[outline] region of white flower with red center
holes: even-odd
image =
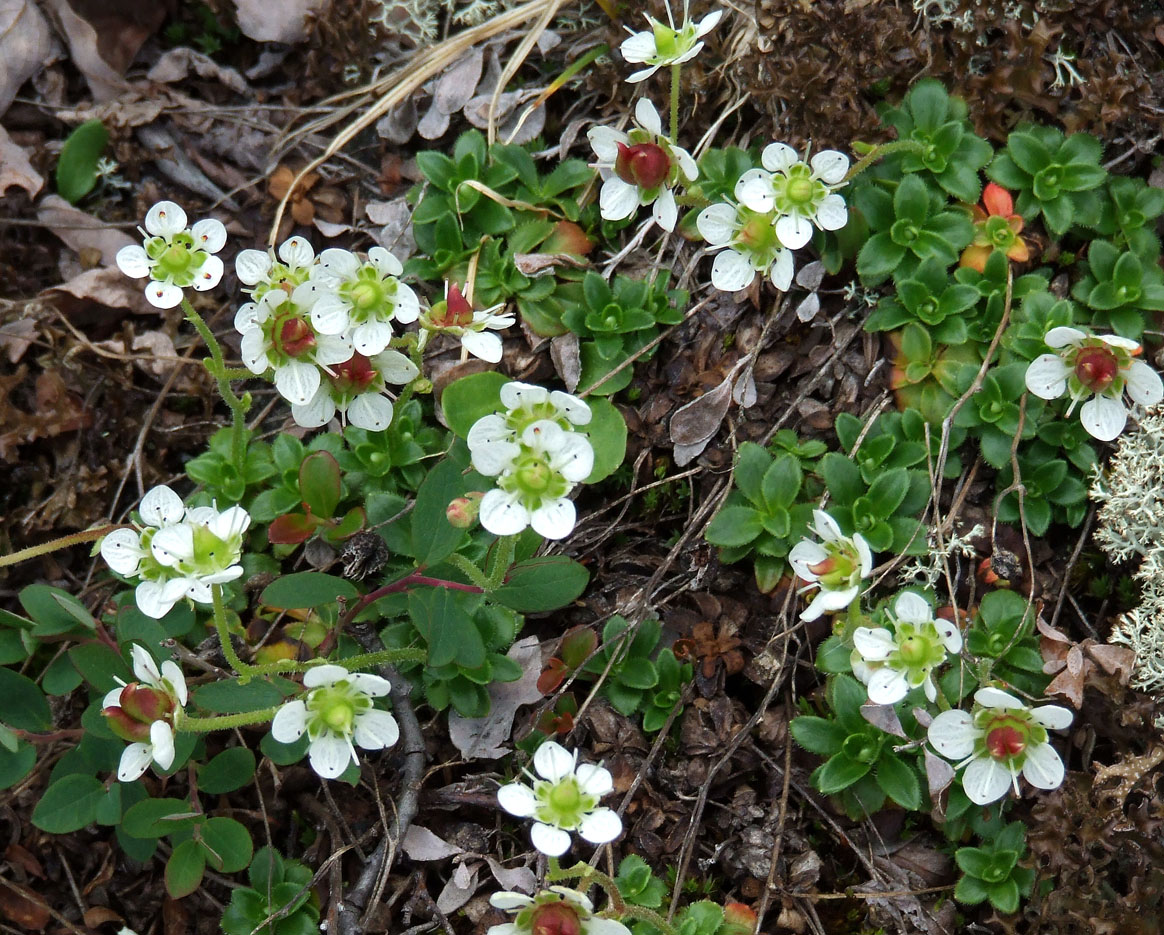
[[[948,654],[958,654],[962,647],[962,636],[953,623],[935,617],[928,603],[916,593],[904,592],[895,601],[891,618],[892,630],[882,627],[858,627],[853,634],[854,649],[851,659],[853,674],[868,686],[868,699],[875,704],[897,704],[913,689],[922,687],[930,702],[936,701],[936,687],[932,678],[932,670],[945,662]]]
[[[532,785],[516,782],[501,786],[498,792],[498,802],[504,810],[515,816],[534,818],[530,839],[539,852],[556,858],[570,848],[572,831],[576,831],[587,841],[594,844],[609,843],[622,833],[622,822],[617,813],[608,808],[597,806],[600,799],[613,790],[612,777],[608,770],[598,765],[577,763],[577,753],[571,753],[554,741],[546,741],[537,749],[533,761],[535,775],[530,776]]]
[[[252,288],[243,290],[251,295],[253,301],[258,302],[273,289],[279,289],[289,294],[308,280],[316,266],[316,257],[312,245],[304,237],[294,236],[283,242],[278,249],[278,256],[268,250],[247,249],[240,251],[235,260],[236,275],[243,284]]]
[[[776,211],[775,233],[785,248],[798,249],[809,243],[814,225],[827,232],[845,227],[848,218],[845,200],[835,190],[844,185],[849,166],[849,159],[839,151],[827,150],[815,154],[809,163],[802,161],[792,147],[778,142],[765,147],[761,159],[764,170],[751,170],[743,175],[737,188],[738,198],[745,207],[760,214]]]
[[[583,894],[567,887],[554,885],[531,897],[521,893],[504,891],[492,894],[489,901],[494,908],[515,913],[514,921],[491,926],[485,935],[630,935],[629,929],[621,922],[595,915],[592,902]]]
[[[322,778],[334,779],[343,774],[349,765],[359,763],[355,748],[377,750],[392,747],[399,738],[399,727],[392,713],[374,707],[374,698],[386,696],[392,688],[387,679],[366,673],[351,673],[341,665],[325,664],[308,669],[303,679],[306,696],[285,703],[272,720],[271,733],[276,741],[286,744],[295,743],[305,732],[309,738],[308,755],[312,769]]]
[[[1051,400],[1068,393],[1071,399],[1068,416],[1079,401],[1086,398],[1080,409],[1080,420],[1087,432],[1100,441],[1111,441],[1121,433],[1126,424],[1128,412],[1122,398],[1125,390],[1134,402],[1148,408],[1164,401],[1164,386],[1159,375],[1143,361],[1135,359],[1143,350],[1137,342],[1114,335],[1091,335],[1072,327],[1056,327],[1048,331],[1044,339],[1046,345],[1058,352],[1041,355],[1029,365],[1025,377],[1027,389],[1040,398]]]
[[[1036,788],[1047,790],[1058,788],[1064,777],[1064,764],[1048,740],[1047,730],[1063,730],[1071,724],[1073,716],[1070,710],[1056,704],[1031,708],[1009,693],[988,686],[975,692],[975,711],[950,710],[940,713],[928,727],[928,741],[939,754],[954,762],[957,768],[966,767],[961,781],[968,798],[977,805],[987,805],[1003,797],[1012,786],[1018,795],[1020,774]]]
[[[794,267],[792,251],[782,245],[774,227],[780,217],[776,212],[758,213],[744,206],[724,202],[710,205],[697,216],[696,227],[711,249],[717,251],[712,269],[712,284],[724,292],[736,292],[748,287],[758,273],[769,278],[777,289],[786,293],[792,284]]]
[[[802,620],[813,621],[826,612],[835,612],[846,609],[860,593],[863,579],[871,575],[873,566],[872,553],[865,539],[858,532],[850,537],[844,536],[835,520],[823,510],[815,510],[812,529],[820,539],[820,543],[805,539],[793,546],[787,558],[797,576],[808,583],[806,590],[816,587],[818,591],[809,606],[799,614]]]
[[[667,232],[673,231],[679,217],[675,191],[684,181],[693,181],[699,176],[694,158],[664,135],[659,115],[650,100],[642,98],[635,105],[635,128],[626,134],[606,126],[597,126],[588,131],[588,138],[598,158],[594,165],[604,180],[600,193],[600,214],[607,220],[621,220],[632,216],[640,206],[652,205],[652,218]]]
[[[419,317],[420,326],[419,349],[423,350],[431,336],[438,333],[446,333],[458,337],[463,349],[463,354],[470,354],[490,363],[500,363],[503,348],[501,338],[492,332],[506,329],[515,323],[515,317],[507,314],[496,314],[504,308],[504,302],[483,310],[477,310],[463,294],[457,284],[445,281],[445,299],[436,303]]]
[[[306,428],[313,428],[325,425],[338,413],[354,426],[369,431],[383,431],[390,425],[393,413],[392,403],[385,395],[387,384],[406,385],[419,375],[419,371],[409,358],[397,351],[386,350],[370,358],[356,352],[349,360],[330,368],[331,372],[323,374],[320,386],[315,395],[307,405],[292,405],[292,415],[297,424]]]
[[[350,360],[355,352],[350,339],[343,336],[318,334],[312,326],[310,315],[311,306],[319,294],[317,283],[304,282],[294,288],[290,295],[281,288],[273,288],[263,294],[259,301],[248,303],[240,308],[235,318],[235,327],[242,335],[241,356],[246,368],[259,376],[274,369],[274,383],[279,393],[293,405],[307,406],[313,399],[321,385],[321,368],[327,369]]]
[[[366,263],[350,251],[334,248],[323,250],[311,274],[312,280],[320,284],[322,291],[311,307],[311,321],[319,333],[332,335],[343,334],[350,338],[356,351],[366,357],[373,357],[386,349],[393,336],[392,321],[406,324],[416,321],[420,313],[419,301],[413,290],[397,278],[403,271],[400,261],[384,248],[377,246],[368,251]]]
[[[129,742],[120,759],[117,775],[120,782],[132,782],[141,776],[153,761],[165,771],[173,764],[175,754],[173,724],[176,710],[185,706],[188,696],[186,683],[180,668],[170,660],[163,662],[160,670],[146,649],[135,643],[131,650],[136,681],[120,685],[106,694],[103,701],[102,712],[110,729],[119,737]]]
[[[187,230],[187,215],[179,205],[169,201],[163,201],[154,205],[146,215],[143,246],[129,245],[119,250],[116,256],[117,267],[125,274],[135,279],[150,278],[144,293],[151,305],[164,309],[175,307],[182,302],[184,288],[191,287],[198,291],[205,291],[217,285],[221,279],[224,267],[221,259],[215,255],[225,246],[227,234],[224,225],[216,219],[203,219]]]
[[[627,80],[632,83],[636,83],[651,77],[660,67],[684,63],[696,57],[703,48],[703,38],[717,25],[723,14],[723,10],[714,10],[697,23],[691,20],[689,10],[689,0],[684,0],[682,20],[677,28],[668,2],[666,9],[668,20],[667,25],[646,15],[650,30],[637,33],[627,29],[632,34],[619,46],[623,56],[628,63],[643,64],[649,66],[634,73]]]

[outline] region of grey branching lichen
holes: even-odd
[[[1109,641],[1129,646],[1136,653],[1132,687],[1155,693],[1164,692],[1164,412],[1154,410],[1140,420],[1138,427],[1122,436],[1117,451],[1106,470],[1097,473],[1090,491],[1091,498],[1101,504],[1095,538],[1099,545],[1114,561],[1123,562],[1138,556],[1143,560],[1133,576],[1142,589],[1141,605],[1121,616],[1113,630]]]

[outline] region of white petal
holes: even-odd
[[[756,271],[750,259],[735,250],[729,249],[718,254],[713,263],[711,280],[714,286],[721,291],[732,293],[737,292],[747,287],[755,279]]]
[[[156,308],[163,309],[173,308],[181,304],[183,297],[183,292],[181,288],[171,283],[164,283],[156,281],[152,281],[146,285],[144,292],[147,301]]]
[[[387,696],[391,690],[391,684],[389,680],[380,676],[368,673],[352,673],[349,677],[352,684],[360,692],[370,697],[380,697]]]
[[[315,365],[300,361],[291,361],[278,368],[275,374],[275,386],[280,394],[291,403],[303,405],[308,403],[318,390],[321,380],[319,371]]]
[[[902,700],[908,692],[909,688],[905,674],[899,670],[885,667],[875,670],[868,683],[868,699],[875,704],[893,705]]]
[[[1080,419],[1083,426],[1092,436],[1101,441],[1111,441],[1121,433],[1127,422],[1127,411],[1121,400],[1102,395],[1095,395],[1080,408]]]
[[[419,375],[419,370],[408,357],[398,351],[388,350],[376,355],[373,363],[380,374],[387,383],[402,385],[409,383]]]
[[[173,763],[175,755],[174,738],[171,726],[164,721],[159,720],[152,723],[150,727],[150,733],[152,752],[152,759],[164,770],[169,769]]]
[[[783,172],[800,161],[796,150],[784,143],[774,142],[765,147],[761,156],[761,162],[765,169],[771,172]]]
[[[337,248],[329,248],[322,251],[319,255],[319,269],[337,279],[346,279],[354,277],[361,267],[361,263],[355,254],[345,249]],[[382,248],[373,248],[386,252]]]
[[[742,185],[737,186],[737,195],[741,203],[746,207],[759,213],[766,213],[773,210],[775,202],[773,191],[769,176],[754,178]]]
[[[813,515],[813,528],[823,542],[835,542],[845,539],[838,524],[827,512],[814,508]]]
[[[1027,749],[1021,774],[1036,788],[1047,790],[1055,789],[1063,782],[1065,767],[1057,751],[1048,743],[1042,743]]]
[[[144,248],[140,245],[127,245],[118,251],[115,258],[116,264],[122,273],[132,278],[138,279],[149,275],[151,265]]]
[[[309,747],[309,760],[312,768],[321,778],[334,779],[343,774],[351,762],[358,762],[354,758],[349,742],[345,739],[334,734],[328,733],[313,740]]]
[[[573,774],[576,762],[576,756],[554,741],[546,741],[540,745],[533,758],[533,765],[536,773],[542,778],[552,783],[556,783],[565,777]]]
[[[1143,361],[1134,360],[1125,372],[1127,393],[1137,403],[1146,407],[1151,407],[1164,400],[1164,383],[1156,372]]]
[[[1056,730],[1064,729],[1070,726],[1073,720],[1073,713],[1067,708],[1057,705],[1046,705],[1032,709],[1030,713],[1032,720],[1047,729]]]
[[[599,917],[591,917],[585,925],[586,935],[631,935],[630,931],[623,923],[616,920]]]
[[[486,493],[481,500],[479,518],[483,527],[495,535],[514,535],[524,530],[529,524],[529,512],[518,501],[518,497],[495,488]]]
[[[368,250],[368,260],[382,277],[402,275],[403,269],[401,261],[383,247],[375,246]]]
[[[178,665],[173,660],[165,660],[161,666],[161,676],[173,689],[175,698],[180,706],[184,707],[188,699],[188,691],[184,676]]]
[[[306,730],[306,707],[304,701],[296,700],[282,704],[272,720],[270,731],[273,738],[280,743],[291,744],[298,740]]]
[[[270,362],[266,352],[268,346],[265,337],[257,327],[245,332],[240,343],[240,356],[246,367],[253,373],[262,374],[270,369]]]
[[[502,359],[503,347],[500,337],[492,332],[465,331],[460,340],[461,344],[471,355],[490,363],[498,363]]]
[[[181,597],[181,594],[173,595],[162,582],[147,580],[141,582],[135,590],[135,601],[139,610],[147,616],[157,620],[164,617]]]
[[[215,515],[206,524],[214,535],[225,541],[229,541],[241,535],[250,526],[250,515],[245,509],[236,505]]]
[[[933,613],[928,603],[922,597],[912,592],[903,592],[894,603],[894,613],[898,619],[911,623],[919,624],[933,621]]]
[[[637,187],[629,184],[616,176],[612,176],[604,182],[600,192],[600,213],[603,218],[609,220],[620,220],[630,217],[638,208],[640,204],[640,193]]]
[[[829,185],[836,185],[843,182],[849,168],[849,159],[844,154],[834,150],[823,150],[814,155],[810,161],[814,176]]]
[[[215,218],[201,220],[195,223],[190,230],[196,246],[212,254],[219,252],[225,245],[227,238],[227,232],[225,226]]]
[[[120,782],[131,782],[139,778],[147,769],[152,761],[152,752],[149,745],[144,743],[132,743],[124,750],[120,759],[117,775]]]
[[[319,389],[309,402],[305,405],[295,404],[291,406],[292,416],[297,425],[306,428],[316,428],[326,425],[335,415],[336,407],[328,387],[321,385]]]
[[[818,564],[828,558],[828,553],[820,544],[806,539],[799,542],[789,551],[788,561],[800,579],[811,582],[818,580],[818,576],[810,570],[810,566]]]
[[[613,791],[613,782],[611,774],[608,770],[596,764],[579,764],[575,771],[575,776],[584,792],[601,798]]]
[[[310,667],[305,674],[303,680],[304,687],[310,689],[332,685],[339,681],[351,679],[351,674],[348,669],[341,665],[333,664],[325,664]]]
[[[555,857],[561,856],[569,849],[571,842],[571,837],[568,832],[536,821],[531,828],[531,840],[535,848],[540,852],[548,856]]]
[[[664,230],[673,233],[678,217],[678,210],[674,194],[670,189],[664,188],[656,199],[652,206],[652,215],[656,223]]]
[[[370,320],[357,326],[353,331],[351,336],[352,344],[357,352],[367,357],[372,357],[379,354],[386,349],[393,336],[393,331],[390,324],[379,320]]]
[[[643,129],[655,136],[663,136],[663,127],[657,110],[651,101],[647,97],[642,97],[637,102],[635,108],[635,122]]]
[[[470,447],[472,465],[477,472],[488,477],[496,476],[511,466],[521,451],[521,447],[513,442],[499,440],[486,443],[479,443]]]
[[[550,460],[550,466],[567,480],[573,483],[583,482],[593,470],[594,458],[594,451],[587,437],[578,433],[566,433],[561,446]]]
[[[931,746],[947,759],[958,761],[968,756],[973,752],[976,741],[982,733],[974,724],[972,715],[966,711],[954,709],[942,712],[935,717],[928,728],[927,737]]]
[[[627,144],[628,140],[627,135],[609,126],[595,126],[588,131],[587,136],[600,164],[613,165],[618,155],[617,143]]]
[[[343,335],[318,335],[314,358],[319,365],[326,366],[345,363],[350,360],[354,352],[354,348],[351,340]]]
[[[614,810],[607,808],[600,808],[592,811],[584,816],[579,827],[579,833],[587,841],[593,844],[602,844],[615,840],[622,832],[623,828],[621,819]]]
[[[392,404],[386,397],[378,393],[370,392],[357,395],[348,405],[346,413],[349,422],[358,428],[375,432],[383,431],[388,428],[391,423],[393,412]]]
[[[860,562],[860,573],[862,578],[868,577],[872,574],[873,564],[873,557],[872,552],[867,542],[860,533],[854,533],[851,540],[857,551]]]
[[[237,254],[235,260],[236,275],[241,282],[246,285],[255,285],[266,280],[272,265],[272,260],[269,252],[252,249],[244,249]]]
[[[1059,326],[1048,331],[1044,337],[1044,341],[1048,347],[1058,348],[1070,345],[1076,346],[1088,336],[1081,330],[1065,326]]]
[[[549,398],[552,404],[564,415],[570,423],[576,426],[588,425],[592,417],[592,413],[588,404],[581,399],[577,397],[562,391],[555,390],[550,393]]]
[[[418,298],[412,289],[404,283],[397,283],[396,301],[392,318],[403,324],[407,324],[417,320],[420,313],[420,306]]]
[[[315,258],[314,250],[309,242],[304,238],[296,236],[284,242],[278,249],[279,257],[289,266],[295,268],[309,266]]]
[[[396,720],[389,712],[376,709],[371,709],[356,717],[354,726],[353,739],[359,747],[371,750],[390,748],[398,742],[400,732]]]
[[[134,643],[131,649],[132,665],[135,679],[154,687],[160,686],[161,674],[155,661],[146,648],[140,644]]]
[[[987,805],[1001,798],[1006,794],[1012,783],[1012,775],[1008,769],[1000,763],[989,757],[983,757],[971,761],[966,768],[962,780],[963,787],[968,798],[977,805]]]
[[[706,15],[697,25],[696,30],[696,36],[701,37],[710,32],[719,22],[724,12],[722,9],[718,9]]]
[[[774,286],[782,292],[787,292],[791,286],[794,274],[794,264],[792,252],[786,249],[777,251],[774,261],[768,272],[769,277]]]
[[[533,406],[546,401],[550,398],[550,393],[543,387],[516,381],[512,381],[502,386],[499,393],[502,405],[508,409],[514,409],[528,405]]]
[[[709,244],[716,246],[729,243],[734,235],[737,221],[737,211],[732,205],[724,203],[717,203],[711,205],[700,212],[696,220],[696,226],[700,234]]]
[[[326,292],[319,296],[311,307],[311,322],[316,331],[322,334],[334,335],[342,333],[348,326],[350,318],[350,303],[336,293]]]
[[[896,648],[896,643],[889,631],[883,628],[858,627],[853,634],[853,640],[854,646],[863,659],[868,662],[877,662],[884,661]]]
[[[974,696],[975,702],[985,707],[1007,709],[1025,709],[1026,705],[1016,697],[1000,689],[988,686],[977,691]]]
[[[757,184],[770,185],[771,179],[771,174],[763,169],[757,169],[753,168],[743,173],[737,181],[734,188],[733,193],[736,199],[742,201],[742,195],[744,191],[757,186]]]
[[[120,697],[125,687],[123,682],[116,687],[107,692],[102,701],[102,708],[115,707],[120,707]]]
[[[156,236],[171,236],[184,230],[187,226],[187,217],[185,211],[176,203],[169,201],[161,201],[154,205],[148,212],[145,219],[145,226],[148,232]]]
[[[690,181],[695,181],[698,177],[698,167],[696,162],[686,150],[677,146],[670,146],[671,152],[674,159],[678,162],[681,172]]]
[[[1043,354],[1038,357],[1028,366],[1025,376],[1025,383],[1028,390],[1040,398],[1049,400],[1059,398],[1066,390],[1066,380],[1072,369],[1056,354]]]
[[[799,249],[811,240],[812,232],[812,225],[805,219],[798,215],[784,215],[777,220],[775,226],[777,237],[787,249]]]
[[[940,618],[935,618],[934,624],[948,653],[955,655],[961,652],[963,641],[961,633],[954,623]]]
[[[191,286],[197,291],[204,291],[214,288],[221,280],[224,270],[223,262],[219,257],[210,255],[206,257],[198,271],[198,274]]]
[[[625,60],[629,63],[644,63],[657,55],[656,45],[653,33],[649,31],[643,31],[632,35],[622,42],[620,50]],[[633,76],[627,79],[632,83],[644,79]],[[643,77],[647,77],[659,67],[655,66]],[[643,71],[635,74],[642,75]]]
[[[499,788],[497,793],[499,806],[510,814],[519,817],[529,817],[533,815],[537,806],[537,799],[532,789],[521,783],[510,783]]]
[[[534,900],[529,895],[508,891],[502,891],[492,894],[489,898],[489,903],[495,908],[503,910],[519,909],[533,904]]]
[[[593,904],[588,897],[581,892],[572,888],[560,885],[552,885],[547,888],[552,892],[556,893],[563,897],[565,901],[582,910],[584,914],[592,913],[594,908]]]
[[[182,561],[187,561],[193,558],[194,548],[193,529],[189,525],[181,524],[161,528],[153,536],[150,543],[151,554],[158,563],[172,568]]]
[[[181,497],[166,485],[159,485],[152,488],[144,495],[139,505],[139,512],[143,521],[149,525],[159,527],[179,523],[185,514],[185,506]]]
[[[471,426],[466,439],[467,444],[471,450],[500,442],[514,442],[514,433],[508,426],[504,418],[497,414],[490,414],[479,419]]]
[[[847,206],[845,200],[841,195],[833,193],[826,196],[817,207],[815,221],[822,229],[828,231],[839,230],[846,226],[848,218]]]
[[[124,576],[131,576],[137,574],[141,560],[145,554],[141,548],[139,535],[134,529],[122,528],[113,531],[105,536],[101,542],[100,551],[101,556],[113,571]]]
[[[564,497],[555,500],[543,501],[542,505],[533,511],[530,517],[530,524],[535,532],[550,540],[558,540],[566,537],[572,532],[576,523],[576,509],[572,501]]]

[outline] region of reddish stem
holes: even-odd
[[[390,584],[381,587],[362,596],[342,617],[336,630],[343,630],[357,614],[370,604],[384,596],[410,590],[413,585],[425,585],[477,594],[484,593],[482,588],[474,585],[426,576],[416,571]]]

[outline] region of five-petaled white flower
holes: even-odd
[[[1048,790],[1057,788],[1064,778],[1064,764],[1048,740],[1047,731],[1069,727],[1073,716],[1068,708],[1049,704],[1032,709],[1009,693],[988,686],[975,692],[976,711],[948,710],[937,715],[928,728],[928,742],[943,756],[955,762],[957,768],[965,767],[962,784],[968,798],[977,805],[986,805],[1003,797],[1012,786],[1019,793],[1018,778],[1020,774],[1036,788]]]
[[[785,248],[800,249],[811,239],[813,225],[827,231],[841,229],[847,222],[847,209],[844,198],[834,190],[843,185],[849,166],[849,160],[844,154],[831,150],[822,151],[813,156],[810,164],[801,160],[793,148],[783,143],[775,142],[765,147],[761,159],[764,169],[755,169],[745,173],[737,190],[742,205],[760,214],[776,211],[775,233]]]
[[[538,851],[549,856],[559,857],[571,846],[571,831],[578,831],[589,843],[600,844],[612,841],[622,833],[622,822],[617,812],[597,805],[601,797],[613,791],[612,777],[608,770],[598,765],[577,763],[577,753],[571,753],[554,741],[545,741],[534,754],[533,765],[537,776],[531,776],[532,786],[517,782],[501,786],[498,792],[498,802],[504,810],[518,817],[533,817],[531,840]]]
[[[871,551],[865,539],[857,532],[851,537],[844,536],[835,520],[823,510],[814,510],[814,523],[812,528],[820,539],[820,543],[805,539],[796,544],[789,553],[788,560],[797,576],[809,583],[808,588],[815,586],[820,588],[811,603],[800,615],[802,620],[811,621],[820,617],[823,613],[840,611],[848,607],[860,592],[862,580],[871,574],[873,565]]]
[[[318,333],[333,335],[343,334],[350,338],[357,353],[371,358],[386,349],[393,336],[391,321],[407,324],[416,321],[420,312],[419,300],[413,291],[397,278],[403,271],[400,261],[384,248],[377,246],[370,249],[365,263],[349,250],[331,248],[321,252],[318,265],[313,268],[311,278],[323,288],[311,307],[311,320]]]
[[[635,127],[626,134],[607,126],[597,126],[588,131],[588,138],[598,158],[594,165],[604,180],[599,197],[601,217],[610,220],[620,220],[630,217],[641,206],[652,205],[652,218],[666,231],[673,232],[679,216],[675,190],[684,180],[693,181],[698,177],[698,169],[693,158],[664,134],[660,117],[653,104],[645,98],[640,98],[635,109]]]
[[[130,742],[120,759],[117,775],[121,782],[132,782],[141,776],[153,761],[165,771],[173,764],[175,749],[172,723],[176,710],[185,706],[188,696],[186,683],[180,668],[171,660],[163,662],[160,670],[152,657],[142,645],[134,644],[131,651],[136,681],[127,685],[123,683],[105,695],[102,706],[107,725],[118,736]]]
[[[268,250],[247,249],[240,251],[235,260],[236,275],[243,284],[252,288],[243,290],[251,295],[253,301],[260,301],[272,288],[290,292],[307,281],[316,267],[316,258],[313,246],[303,237],[293,236],[282,243],[278,249],[278,256]]]
[[[485,935],[631,935],[626,926],[619,921],[594,915],[593,903],[582,893],[563,886],[554,885],[531,897],[521,893],[505,891],[494,893],[489,901],[494,908],[516,913],[513,921],[491,926]]]
[[[187,230],[187,215],[179,205],[169,201],[163,201],[154,205],[146,215],[143,246],[127,245],[116,254],[116,264],[124,274],[136,279],[148,277],[150,281],[145,288],[145,296],[152,306],[164,309],[175,307],[182,302],[184,288],[191,287],[199,291],[211,289],[220,282],[223,272],[223,261],[215,255],[225,245],[227,236],[225,226],[217,219],[203,219]]]
[[[622,42],[620,49],[625,60],[630,63],[649,66],[633,73],[627,80],[633,84],[647,79],[660,68],[669,65],[685,63],[698,55],[704,44],[702,40],[718,23],[723,14],[723,10],[714,10],[697,23],[691,20],[689,12],[689,0],[684,0],[682,21],[677,28],[668,2],[666,7],[668,24],[664,24],[644,14],[651,28],[638,34],[629,29],[631,36]]]
[[[779,216],[776,212],[758,213],[745,206],[723,202],[710,205],[697,216],[696,227],[711,249],[717,251],[712,270],[712,284],[724,292],[736,292],[749,286],[757,273],[769,277],[774,286],[782,292],[788,291],[793,280],[794,270],[792,251],[782,245],[775,229]],[[745,178],[741,177],[736,187],[737,196]]]
[[[932,670],[946,661],[947,653],[956,654],[961,651],[962,637],[954,623],[935,617],[928,603],[916,593],[904,592],[895,601],[892,615],[893,629],[858,627],[853,634],[854,649],[851,660],[854,675],[868,686],[868,699],[875,704],[895,704],[903,699],[911,689],[922,687],[930,702],[936,701],[936,689],[932,677]]]
[[[1080,408],[1080,420],[1087,432],[1101,441],[1111,441],[1121,433],[1127,422],[1127,410],[1122,399],[1125,389],[1134,402],[1146,407],[1154,406],[1164,400],[1164,386],[1159,375],[1143,361],[1135,359],[1141,352],[1141,345],[1129,339],[1111,335],[1090,335],[1078,329],[1063,326],[1050,329],[1044,337],[1045,344],[1058,352],[1039,356],[1027,368],[1025,379],[1028,390],[1040,398],[1051,400],[1069,392],[1071,400],[1067,415],[1082,398],[1089,397]]]
[[[499,363],[502,357],[503,347],[500,336],[491,332],[505,330],[517,321],[513,315],[497,313],[504,309],[505,303],[500,303],[483,310],[477,310],[463,294],[456,283],[445,281],[445,299],[438,302],[419,316],[420,328],[418,347],[422,352],[432,334],[445,333],[458,337],[463,349],[462,358],[470,354],[489,363]]]
[[[365,673],[352,673],[341,665],[325,664],[309,668],[302,679],[307,696],[285,703],[272,720],[271,733],[276,741],[287,744],[294,743],[306,732],[309,738],[308,754],[311,766],[321,778],[334,779],[344,773],[350,763],[359,765],[355,745],[369,751],[392,747],[400,737],[396,719],[388,712],[374,707],[373,699],[387,695],[392,687],[385,678]]]
[[[292,416],[297,424],[308,429],[325,425],[339,412],[347,423],[368,431],[383,431],[390,425],[393,414],[392,404],[384,394],[388,383],[403,386],[419,376],[419,371],[409,358],[397,351],[386,350],[369,358],[357,352],[347,361],[330,368],[330,373],[323,374],[319,388],[313,398],[305,405],[292,404]]]

